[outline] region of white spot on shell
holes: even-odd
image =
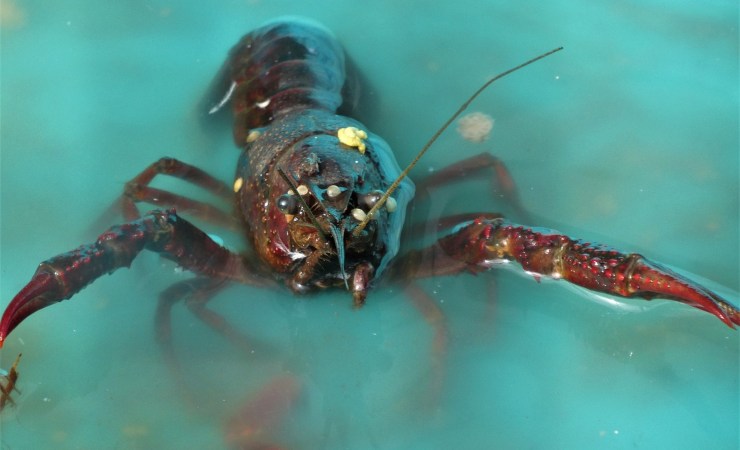
[[[338,186],[334,185],[327,186],[326,193],[329,198],[334,198],[340,195],[341,194],[341,190]]]
[[[240,177],[236,179],[233,186],[233,190],[235,193],[239,191],[243,185],[243,179]]]
[[[356,208],[351,211],[351,213],[352,217],[358,221],[361,222],[365,220],[367,216],[367,214],[362,209]]]
[[[397,208],[397,204],[396,200],[392,197],[388,197],[385,203],[387,211],[391,213],[395,211]]]

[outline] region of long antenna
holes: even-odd
[[[449,126],[486,88],[499,79],[507,75],[563,49],[561,46],[540,55],[501,73],[488,80],[460,106],[458,110],[440,127],[423,147],[413,160],[402,172],[370,210],[367,214],[365,219],[353,230],[353,235],[358,236],[374,216],[379,208],[381,208],[391,194],[408,174],[430,147]]]

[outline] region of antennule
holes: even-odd
[[[407,166],[372,208],[368,211],[367,216],[353,231],[353,235],[358,236],[374,216],[378,209],[382,207],[393,192],[430,147],[449,126],[486,88],[499,79],[507,75],[563,49],[562,46],[542,54],[497,75],[487,81],[462,104],[459,108],[434,134],[430,139],[422,148],[411,163]]]

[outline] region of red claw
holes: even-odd
[[[472,221],[472,222],[440,240],[438,245],[444,249],[445,256],[464,262],[468,270],[474,271],[490,267],[492,261],[503,260],[516,261],[529,273],[537,277],[544,276],[560,279],[591,290],[624,297],[639,297],[647,300],[662,298],[681,302],[713,314],[731,328],[740,325],[740,310],[714,292],[636,253],[626,254],[608,247],[570,238],[555,231],[528,227],[511,223],[501,219]]]
[[[39,269],[28,284],[17,294],[6,308],[0,321],[0,347],[1,349],[9,333],[28,316],[45,307],[62,300],[60,297],[60,286],[53,274]]]
[[[628,279],[630,294],[648,299],[658,297],[676,300],[713,314],[734,330],[735,325],[740,325],[740,311],[715,293],[682,277],[669,269],[640,257],[631,269],[631,275]]]

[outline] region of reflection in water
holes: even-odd
[[[285,369],[306,378],[307,383],[315,390],[320,402],[319,415],[323,421],[318,429],[323,448],[351,448],[355,439],[361,439],[374,448],[379,448],[372,424],[374,420],[369,416],[371,407],[368,401],[368,390],[379,374],[386,373],[392,364],[392,358],[388,351],[383,351],[384,337],[382,324],[378,314],[346,313],[328,315],[305,302],[297,302],[289,315],[290,351],[285,360]]]

